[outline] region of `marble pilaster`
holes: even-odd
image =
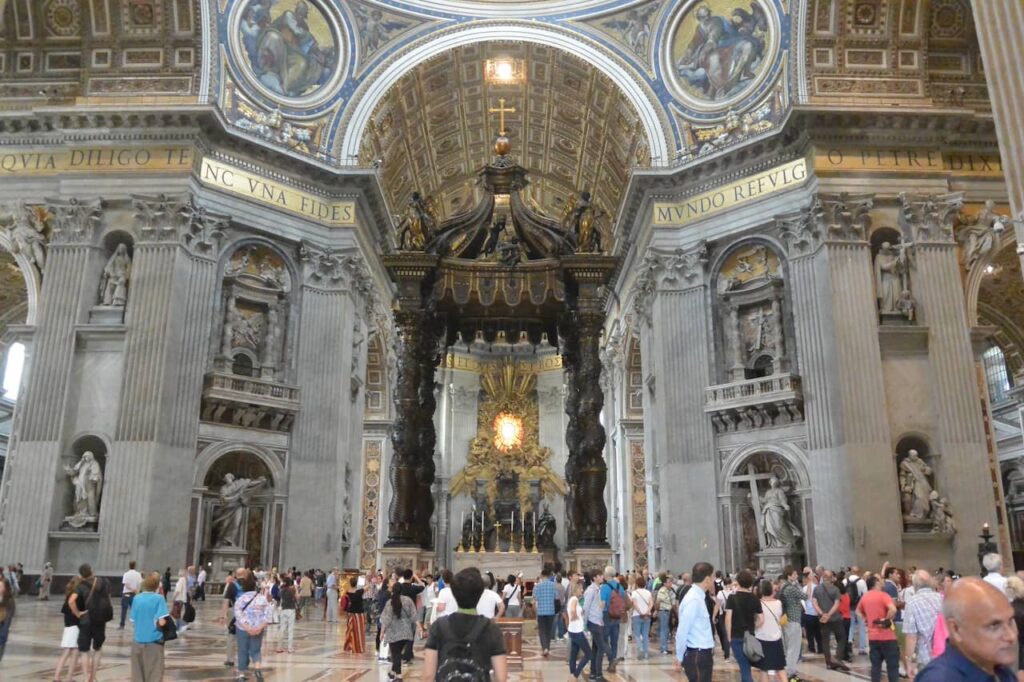
[[[1017,244],[1024,245],[1024,109],[1020,106],[1024,98],[1024,52],[1021,48],[1024,43],[1024,5],[1018,0],[972,0],[973,16],[984,64],[984,69],[1000,151],[1000,155],[1011,209],[1014,219]],[[1018,254],[1024,260],[1024,251],[1018,246]]]
[[[300,302],[296,383],[299,389],[301,407],[292,430],[291,455],[288,489],[290,499],[317,500],[316,504],[290,504],[285,525],[284,555],[290,563],[301,566],[332,566],[341,563],[341,531],[344,521],[345,461],[351,457],[351,467],[358,467],[358,451],[350,452],[346,438],[349,432],[353,329],[356,316],[356,305],[352,293],[354,277],[361,263],[353,252],[333,252],[308,244],[302,244],[303,270]]]
[[[997,525],[995,485],[999,485],[999,469],[988,450],[983,421],[984,408],[977,378],[964,297],[953,234],[953,226],[963,198],[957,194],[900,197],[902,219],[913,235],[915,265],[913,287],[920,323],[929,328],[928,360],[932,379],[931,401],[937,425],[936,481],[940,494],[949,498],[952,513],[960,530],[954,542],[955,566],[962,567],[976,566],[977,548],[975,532],[985,523]],[[918,210],[928,204],[936,207],[929,211]]]
[[[709,349],[711,345],[707,314],[706,249],[702,243],[690,250],[669,252],[652,251],[645,260],[646,273],[638,281],[639,311],[649,311],[649,315],[642,314],[641,338],[649,336],[651,343],[643,342],[644,377],[656,377],[650,414],[645,408],[645,423],[652,426],[646,442],[653,445],[657,489],[673,491],[671,496],[661,495],[655,520],[682,520],[670,503],[686,500],[685,522],[662,524],[662,531],[653,535],[661,540],[660,567],[686,568],[703,559],[717,564],[721,554],[716,498],[717,467],[712,426],[704,410],[704,390],[711,382]]]

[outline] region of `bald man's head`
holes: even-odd
[[[991,585],[978,578],[969,577],[958,580],[947,590],[943,604],[943,612],[947,622],[950,643],[966,657],[991,675],[996,666],[1012,666],[1016,660],[1018,635],[1011,605],[1003,593]]]

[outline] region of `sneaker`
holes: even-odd
[[[225,660],[223,665],[226,667],[233,667],[234,665],[234,661],[229,660]]]
[[[254,671],[254,675],[257,682],[264,682],[264,678],[261,670],[258,669]]]

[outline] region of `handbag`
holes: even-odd
[[[191,623],[195,621],[196,614],[194,607],[191,602],[187,602],[184,607],[183,611],[182,620],[186,623]]]
[[[174,619],[170,616],[166,616],[164,625],[159,628],[162,638],[160,642],[162,644],[166,642],[174,640],[178,638],[177,629],[177,625]]]
[[[757,663],[764,659],[763,647],[760,641],[755,637],[754,633],[748,631],[744,633],[743,642],[743,653],[751,663]]]

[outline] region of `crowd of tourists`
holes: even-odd
[[[224,628],[225,666],[233,669],[237,680],[263,680],[262,663],[265,634],[274,626],[277,655],[293,654],[296,621],[335,623],[344,618],[343,651],[362,655],[372,640],[378,662],[390,664],[389,678],[398,680],[415,664],[419,679],[487,679],[504,682],[508,676],[504,637],[495,620],[502,617],[535,619],[541,656],[548,659],[557,646],[573,680],[600,681],[626,659],[645,660],[653,654],[669,657],[688,680],[711,680],[716,644],[738,667],[741,682],[753,682],[755,670],[762,680],[799,681],[798,665],[819,655],[830,670],[845,671],[855,656],[869,656],[871,680],[911,678],[925,682],[984,679],[1015,681],[1023,658],[1017,632],[1024,624],[1024,579],[1005,575],[999,554],[984,556],[985,578],[962,578],[949,571],[904,570],[885,564],[876,574],[853,566],[844,571],[788,566],[775,577],[746,570],[727,576],[703,561],[679,576],[645,571],[617,574],[611,566],[584,574],[544,569],[538,576],[510,575],[501,579],[473,568],[422,575],[408,569],[385,575],[379,570],[352,576],[339,571],[238,569],[224,576],[217,627]],[[172,581],[171,569],[142,575],[131,562],[121,581],[119,629],[132,624],[131,679],[146,682],[163,679],[164,644],[187,631],[196,616],[194,602],[206,600],[207,571],[188,566]],[[65,624],[54,679],[73,679],[79,669],[92,682],[98,670],[108,622],[115,620],[110,586],[85,563],[66,585],[61,612]],[[13,621],[21,576],[13,566],[0,573],[0,660]],[[49,599],[52,568],[34,582],[41,599]],[[416,641],[424,643],[421,656],[414,655]]]

